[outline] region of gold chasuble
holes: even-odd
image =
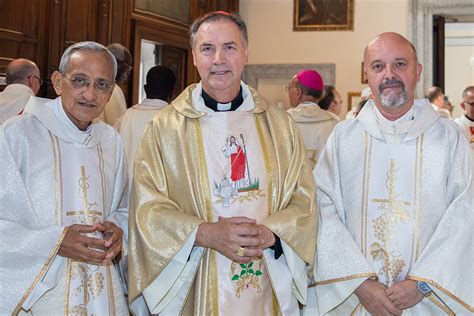
[[[257,93],[242,83],[244,102],[236,112],[201,111],[203,104],[200,98],[201,84],[189,86],[171,105],[159,112],[147,126],[137,152],[131,207],[129,269],[129,298],[133,310],[136,303],[144,300],[152,313],[194,315],[230,315],[242,313],[257,315],[299,315],[298,301],[305,304],[308,268],[313,262],[317,229],[317,221],[314,199],[315,195],[311,169],[306,163],[304,146],[294,123],[285,112],[268,104]],[[265,249],[263,257],[246,264],[236,264],[212,249],[194,246],[194,239],[199,223],[217,221],[219,217],[247,216],[266,226],[280,238],[284,253],[279,259],[275,259],[273,250]]]

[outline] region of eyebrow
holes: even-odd
[[[226,42],[222,45],[235,45],[236,47],[237,43],[234,41],[229,41],[231,42]]]
[[[210,43],[205,42],[201,44],[198,46],[202,48],[203,47],[214,46],[214,45]]]
[[[92,80],[89,76],[82,72],[76,72],[78,73],[74,73],[70,75],[74,77],[79,76],[84,77],[89,80],[92,81]],[[101,77],[94,79],[94,82],[101,81],[113,82],[114,80],[111,81],[105,78]]]
[[[404,57],[398,57],[393,60],[398,61],[404,61],[408,62],[408,59]],[[385,63],[385,62],[379,59],[372,61],[370,65],[372,65],[376,63]]]

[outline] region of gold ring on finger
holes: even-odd
[[[243,247],[239,247],[237,251],[237,256],[241,257],[245,256],[245,248]]]

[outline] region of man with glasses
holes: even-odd
[[[462,94],[463,99],[460,105],[463,110],[464,110],[465,114],[460,117],[455,119],[455,123],[458,124],[462,134],[466,137],[466,139],[470,145],[471,151],[471,156],[474,160],[474,86],[470,85],[464,90]]]
[[[127,109],[127,103],[123,92],[119,85],[119,83],[123,85],[127,83],[132,67],[132,55],[126,47],[118,43],[113,43],[107,46],[107,47],[117,61],[117,73],[115,79],[116,84],[114,86],[112,95],[104,110],[101,114],[99,118],[106,123],[112,126],[114,126],[119,118],[124,114]]]
[[[54,100],[30,99],[22,115],[10,120],[0,128],[0,176],[3,180],[0,192],[0,311],[10,314],[28,312],[39,315],[73,314],[102,315],[128,315],[128,309],[117,272],[113,263],[117,263],[119,253],[125,254],[124,248],[126,237],[128,218],[127,172],[122,143],[119,136],[113,128],[97,119],[111,95],[117,66],[114,58],[104,46],[93,42],[82,42],[70,46],[62,56],[59,69],[52,74],[52,84],[59,97]]]
[[[36,95],[40,89],[42,82],[39,69],[33,61],[21,58],[13,60],[6,68],[6,82],[7,86],[0,94],[0,124],[1,124],[11,117],[21,114],[30,97]]]

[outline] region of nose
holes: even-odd
[[[225,58],[224,53],[222,49],[216,49],[216,51],[214,55],[214,58],[213,63],[216,64],[223,64],[225,60]]]
[[[395,79],[396,77],[396,75],[393,70],[394,70],[392,65],[391,64],[387,64],[385,68],[386,72],[385,70],[385,78],[390,79]]]
[[[90,84],[86,86],[84,92],[83,90],[83,94],[84,98],[88,101],[92,101],[96,99],[97,93],[95,87],[93,83],[90,83]]]

